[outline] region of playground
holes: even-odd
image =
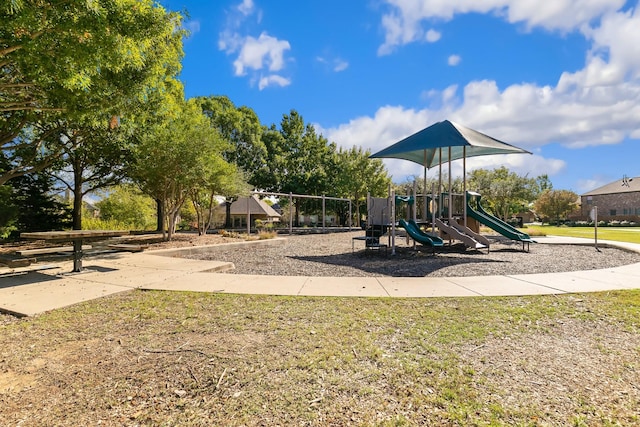
[[[533,245],[528,253],[523,253],[521,244],[497,235],[490,235],[491,251],[481,250],[471,250],[459,243],[442,247],[434,257],[429,247],[414,249],[413,240],[396,236],[396,254],[392,256],[390,251],[365,249],[364,242],[357,240],[352,251],[352,238],[365,235],[364,231],[286,236],[284,243],[278,246],[240,250],[218,248],[196,255],[188,255],[193,259],[233,262],[235,266],[234,274],[330,277],[453,277],[548,273],[608,268],[640,262],[640,254],[624,251],[620,249],[603,247],[599,253],[591,246],[552,244],[543,243],[548,239],[544,237],[539,238],[540,244]],[[381,241],[388,241],[386,235]]]

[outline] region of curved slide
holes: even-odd
[[[488,250],[488,245],[484,244],[477,240],[466,232],[461,229],[462,227],[457,228],[451,225],[445,223],[437,218],[435,223],[438,228],[452,239],[454,240],[458,240],[464,243],[465,246],[476,249],[482,249],[487,248]]]
[[[415,222],[411,221],[408,223],[402,219],[400,219],[399,224],[402,228],[404,228],[412,239],[424,245],[428,245],[434,248],[438,247],[442,247],[444,245],[444,241],[438,237],[433,235],[428,234],[424,232],[419,228]]]
[[[535,243],[528,234],[517,229],[509,224],[490,214],[483,209],[480,203],[481,194],[468,192],[467,203],[467,214],[476,220],[504,236],[510,239],[527,243]],[[472,204],[472,202],[475,206],[475,210]]]

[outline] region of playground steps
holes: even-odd
[[[458,240],[464,243],[468,247],[476,249],[489,249],[488,245],[484,244],[477,240],[472,236],[468,234],[468,231],[472,231],[467,229],[464,232],[460,230],[452,225],[445,224],[444,222],[439,219],[436,219],[436,224],[439,229],[446,234],[453,240]],[[464,228],[462,225],[458,225],[459,228]]]

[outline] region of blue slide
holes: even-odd
[[[416,223],[412,219],[408,223],[402,219],[400,219],[399,224],[402,228],[404,228],[412,239],[424,245],[428,245],[434,248],[438,247],[442,247],[444,245],[444,241],[438,237],[433,235],[428,234],[422,231]]]
[[[482,224],[487,226],[500,234],[513,240],[529,243],[535,243],[528,234],[521,231],[507,223],[485,211],[480,204],[481,195],[477,193],[467,192],[467,214]]]

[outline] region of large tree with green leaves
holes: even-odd
[[[46,168],[61,155],[63,147],[76,148],[61,136],[67,121],[106,128],[113,125],[132,100],[144,100],[156,91],[163,91],[168,77],[178,75],[182,53],[181,14],[169,13],[153,0],[107,0],[101,1],[75,0],[62,1],[46,0],[11,0],[0,5],[0,125],[0,147],[10,161],[10,167],[0,175],[0,184],[16,176]]]
[[[196,219],[199,235],[203,235],[211,226],[213,222],[213,216],[217,200],[215,196],[224,195],[227,200],[240,195],[249,193],[249,188],[242,170],[238,169],[235,164],[226,162],[222,157],[212,156],[203,169],[204,174],[203,179],[199,182],[190,190],[189,197],[196,213]],[[230,218],[230,212],[228,212],[228,218]]]
[[[151,229],[155,224],[156,206],[154,200],[140,191],[135,185],[129,183],[115,186],[108,189],[104,197],[95,204],[99,210],[101,219],[108,221],[113,221],[123,224],[128,228],[139,230]]]
[[[328,171],[332,156],[337,149],[336,144],[330,144],[327,139],[317,133],[313,125],[305,123],[303,117],[294,109],[288,114],[283,115],[280,125],[279,136],[273,135],[274,127],[268,131],[264,138],[268,150],[272,150],[268,156],[268,165],[269,171],[273,176],[270,183],[274,187],[266,189],[279,192],[320,196],[324,194],[330,195],[335,192],[331,188]],[[296,213],[296,225],[299,216],[301,205],[307,201],[297,198],[295,203]]]
[[[65,148],[60,162],[63,166],[56,169],[53,175],[67,187],[73,195],[73,229],[82,230],[82,205],[84,196],[95,191],[115,185],[121,182],[126,175],[131,152],[131,147],[125,133],[118,128],[110,130],[102,127],[86,127],[67,130],[62,135],[69,140],[73,149]]]
[[[355,206],[354,212],[359,220],[360,207],[366,203],[366,197],[368,193],[375,197],[387,195],[391,179],[381,159],[370,159],[371,152],[355,146],[349,149],[340,148],[337,152],[335,158],[335,166],[330,170],[329,174],[331,178],[331,186],[334,190],[336,196],[350,199],[354,202]]]
[[[18,177],[5,184],[0,186],[0,237],[7,237],[9,233],[20,231],[37,231],[60,230],[70,225],[71,211],[58,195],[59,191],[54,184],[54,180],[46,174],[40,173],[29,173]],[[0,154],[0,173],[6,166],[6,161]]]
[[[256,188],[261,188],[259,177],[266,163],[266,148],[262,140],[262,126],[256,114],[251,108],[244,106],[236,107],[227,96],[209,96],[196,98],[203,111],[211,120],[212,124],[219,132],[222,137],[229,143],[228,148],[223,154],[226,161],[235,165],[244,172],[246,181]]]
[[[554,218],[559,225],[561,220],[566,219],[567,214],[573,212],[576,208],[578,203],[579,197],[577,194],[569,190],[557,190],[547,189],[536,199],[534,206],[535,211],[539,217],[541,217],[543,221],[549,221]]]
[[[506,221],[513,214],[521,210],[535,200],[540,192],[540,183],[547,182],[543,179],[530,178],[526,176],[521,176],[503,166],[494,170],[480,169],[476,169],[469,173],[467,188],[478,192],[483,195],[483,200],[488,204],[487,208],[495,215]]]
[[[134,149],[135,162],[132,171],[132,176],[144,192],[160,202],[166,217],[165,227],[167,240],[172,240],[180,210],[192,190],[205,186],[212,187],[216,182],[205,182],[219,179],[219,174],[212,173],[212,164],[224,168],[226,163],[222,157],[222,152],[227,149],[227,145],[194,100],[186,101],[176,100],[174,111],[163,120],[149,125],[139,144]]]
[[[235,166],[234,170],[220,177],[220,185],[216,186],[217,195],[224,195],[227,208],[225,226],[231,227],[230,207],[234,199],[248,191],[245,184],[249,184],[254,188],[264,188],[263,179],[268,176],[266,166],[267,149],[262,140],[263,129],[257,116],[251,108],[244,106],[236,107],[227,96],[210,96],[195,98],[205,115],[210,118],[212,125],[228,144],[222,155],[228,163]],[[198,214],[200,232],[207,228],[212,219],[210,206],[214,199],[211,193],[213,187],[204,191],[200,190],[191,197]]]

